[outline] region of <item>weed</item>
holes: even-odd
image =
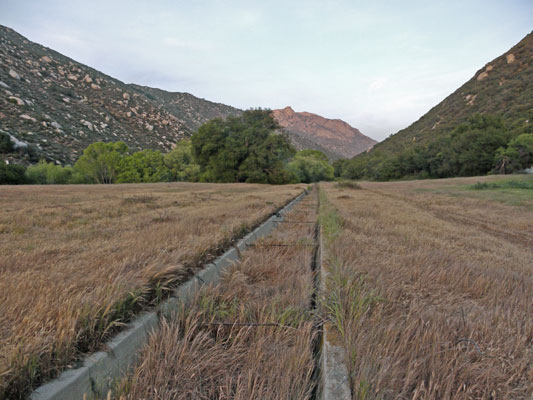
[[[358,190],[362,189],[362,188],[357,182],[349,180],[342,180],[340,181],[335,183],[335,186],[339,188],[349,189]]]
[[[470,189],[477,190],[486,190],[509,189],[516,189],[529,190],[533,190],[533,181],[503,180],[505,181],[491,183],[487,182],[478,182],[471,186],[470,185]]]

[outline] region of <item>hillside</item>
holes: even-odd
[[[132,150],[155,149],[167,153],[178,140],[189,137],[202,124],[213,118],[241,114],[241,110],[230,106],[205,100],[187,93],[173,92],[132,84],[127,84],[71,59],[55,51],[30,41],[13,30],[0,25],[0,133],[8,134],[18,148],[17,152],[2,155],[8,161],[31,163],[43,158],[61,164],[73,164],[86,146],[96,141],[124,141]],[[353,156],[370,148],[375,142],[341,120],[330,120],[311,113],[296,113],[288,107],[282,110],[274,110],[274,114],[298,149],[317,149],[326,153],[330,159]]]
[[[176,141],[189,136],[204,122],[214,117],[224,117],[241,113],[236,108],[203,100],[187,93],[171,93],[161,90],[126,84],[52,50],[30,41],[9,28],[0,25],[0,129],[15,138],[23,148],[27,144],[35,146],[33,159],[44,158],[61,163],[73,163],[79,156],[84,148],[96,141],[124,141],[132,150],[153,149],[168,151]],[[29,154],[22,152],[6,156],[8,160],[29,162]]]
[[[376,144],[376,141],[364,135],[358,130],[352,127],[344,121],[337,119],[329,119],[307,112],[296,112],[290,107],[284,107],[286,108],[273,110],[274,117],[289,135],[295,145],[299,149],[310,148],[322,151],[331,159],[346,158],[350,158],[358,154],[366,151]]]
[[[384,141],[376,145],[371,153],[379,151],[394,153],[399,152],[413,144],[431,142],[441,135],[450,131],[476,113],[501,115],[507,127],[516,132],[531,131],[533,116],[533,31],[507,52],[485,65],[471,79],[414,123],[405,129],[401,130]]]

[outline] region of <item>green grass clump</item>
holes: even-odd
[[[484,182],[478,182],[475,184],[470,186],[470,189],[477,190],[486,190],[509,189],[516,189],[529,190],[533,190],[533,181],[526,181],[511,180],[507,181],[497,182],[492,183]]]
[[[344,188],[357,190],[362,188],[358,183],[352,180],[345,180],[337,182],[335,186],[339,188]]]

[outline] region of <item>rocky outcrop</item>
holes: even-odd
[[[30,160],[24,152],[1,156],[8,161],[29,163],[41,158],[66,164],[75,162],[85,147],[96,141],[123,141],[133,150],[150,149],[169,151],[177,141],[190,136],[198,126],[212,118],[240,114],[240,110],[232,107],[203,100],[186,93],[171,93],[160,90],[126,84],[47,48],[28,40],[9,28],[0,26],[0,128],[21,142],[28,143],[38,153]]]
[[[366,151],[372,148],[377,142],[361,133],[358,129],[354,128],[347,123],[339,119],[329,119],[307,112],[296,112],[290,107],[284,107],[286,108],[273,110],[274,117],[289,135],[298,148],[305,147],[302,143],[306,143],[308,148],[314,145],[315,149],[323,151],[332,159],[341,158],[350,158],[358,154]]]

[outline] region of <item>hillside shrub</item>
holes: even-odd
[[[13,185],[22,184],[26,183],[25,172],[25,167],[21,165],[11,164],[6,164],[2,161],[0,161],[0,184]]]
[[[287,164],[287,171],[295,177],[297,182],[310,183],[322,181],[329,181],[334,179],[334,168],[328,163],[327,158],[324,154],[316,150],[305,150],[297,153],[293,159]]]
[[[72,183],[72,168],[68,167],[62,167],[51,162],[48,163],[42,159],[38,164],[30,166],[26,169],[25,175],[28,183],[39,184],[63,184]]]
[[[14,146],[12,141],[8,134],[4,133],[5,132],[0,132],[0,153],[9,153],[13,151],[14,150]]]
[[[495,154],[508,143],[512,135],[500,116],[484,115],[476,114],[467,121],[428,143],[413,144],[405,145],[394,152],[381,151],[379,147],[369,153],[359,155],[350,160],[336,164],[337,171],[336,175],[345,179],[356,179],[387,180],[411,178],[444,178],[456,176],[468,176],[483,175],[493,170],[495,161]],[[514,152],[512,156],[517,157]]]
[[[495,165],[494,172],[503,173],[511,173],[520,171],[529,168],[533,166],[533,134],[527,134],[527,133],[518,136],[509,142],[506,148],[502,147],[499,148],[496,153],[494,163]]]

